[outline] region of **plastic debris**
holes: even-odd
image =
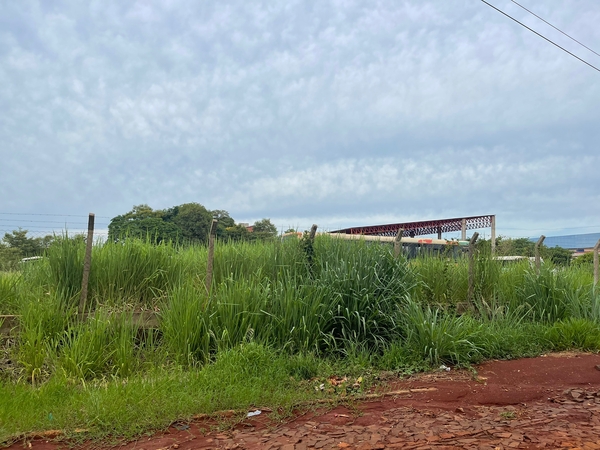
[[[254,410],[256,411],[249,412],[247,415],[247,417],[251,417],[256,416],[261,414],[263,412],[260,410]]]
[[[452,368],[445,366],[447,365],[441,365],[440,368],[440,370],[450,371],[451,369]]]

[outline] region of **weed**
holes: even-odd
[[[506,420],[512,420],[517,418],[516,413],[513,411],[504,411],[500,413],[500,417]]]

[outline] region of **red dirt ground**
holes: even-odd
[[[308,413],[281,425],[270,420],[266,412],[253,419],[247,419],[226,432],[209,431],[207,423],[200,421],[181,431],[188,424],[174,424],[167,431],[118,447],[123,450],[190,449],[279,449],[283,450],[320,449],[482,449],[546,449],[570,448],[600,449],[600,355],[592,354],[562,353],[528,359],[487,362],[477,367],[477,378],[465,371],[454,371],[420,375],[411,379],[391,381],[385,388],[392,392],[409,391],[403,394],[387,395],[380,398]],[[9,449],[30,448],[41,450],[55,450],[62,445],[42,440],[15,444]]]

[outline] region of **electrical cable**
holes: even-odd
[[[485,0],[481,0],[481,1],[502,14],[519,24],[560,49],[592,68],[600,73],[600,69],[569,51],[563,47],[557,44],[531,28],[519,21],[503,11],[493,5],[489,3]]]
[[[0,215],[8,215],[29,216],[44,216],[65,217],[80,217],[78,218],[88,217],[88,215],[80,215],[60,214],[56,214],[34,213],[14,213],[0,212]],[[95,216],[95,218],[103,218],[112,219],[111,217],[103,216]]]
[[[514,0],[510,0],[518,6],[531,14],[550,26],[561,33],[582,46],[585,48],[598,56],[600,56],[600,54],[595,51],[581,42],[561,30],[541,17],[525,7]]]
[[[87,225],[87,223],[79,222],[57,221],[32,220],[10,219],[6,219],[0,218],[0,221],[5,222],[29,223],[44,223],[51,224],[49,223],[58,224],[66,224],[66,223],[70,224]]]

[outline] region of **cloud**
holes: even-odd
[[[35,1],[1,4],[0,10],[0,151],[0,193],[8,211],[95,211],[113,217],[142,202],[162,208],[194,200],[216,209],[228,209],[234,218],[316,218],[346,226],[370,219],[426,218],[495,212],[512,224],[571,223],[576,216],[597,224],[599,218],[588,206],[597,199],[598,185],[592,169],[597,162],[599,79],[597,73],[478,1],[382,1],[368,4],[357,0],[272,3],[252,0],[223,2],[161,1],[72,3]],[[592,0],[559,1],[535,6],[538,13],[595,49],[600,48],[600,10]],[[578,54],[600,64],[596,58],[506,0],[494,3]]]

